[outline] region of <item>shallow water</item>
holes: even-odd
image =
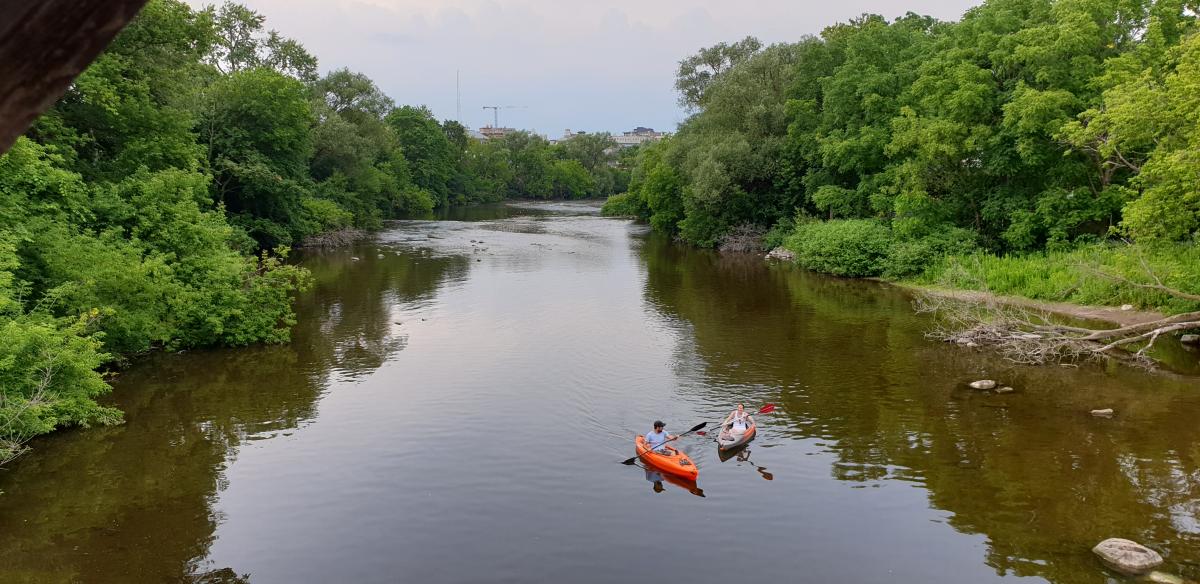
[[[1100,566],[1088,549],[1106,536],[1135,539],[1164,553],[1166,571],[1200,580],[1200,379],[1111,368],[1017,367],[983,353],[924,339],[929,320],[913,313],[908,293],[879,284],[831,279],[753,258],[732,258],[676,246],[627,221],[599,218],[593,205],[561,204],[476,208],[437,220],[397,222],[376,240],[349,249],[305,254],[317,285],[298,301],[300,322],[291,345],[149,357],[119,378],[111,401],[127,412],[124,426],[65,432],[34,442],[34,451],[0,473],[0,582],[624,582],[654,577],[660,580],[838,582],[1123,581]],[[633,455],[632,437],[661,417],[675,433],[722,416],[739,400],[752,409],[773,402],[779,410],[758,418],[759,436],[741,454],[721,460],[713,443],[693,434],[680,441],[701,469],[697,485],[650,481],[656,476],[618,461]],[[1015,394],[995,395],[967,389],[965,383],[986,376],[1017,388]],[[1113,419],[1092,418],[1088,411],[1115,407]]]

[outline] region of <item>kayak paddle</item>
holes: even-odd
[[[765,414],[773,412],[775,409],[775,405],[768,403],[758,410],[755,414]],[[697,434],[701,436],[706,436],[707,432],[702,431]]]
[[[668,442],[675,440],[687,434],[700,430],[706,426],[708,422],[703,422],[667,441]],[[635,461],[643,455],[640,453],[634,457],[622,461],[622,464],[627,465],[634,465]]]

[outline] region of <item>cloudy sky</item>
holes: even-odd
[[[426,104],[439,119],[456,118],[456,70],[461,78],[461,121],[472,128],[491,123],[492,113],[482,105],[523,106],[500,111],[500,125],[534,130],[555,137],[565,129],[616,132],[640,125],[669,130],[684,118],[672,87],[676,63],[699,48],[753,34],[766,43],[792,41],[868,11],[893,18],[909,10],[953,21],[978,0],[523,0],[239,0],[267,17],[267,26],[298,40],[320,59],[322,71],[344,67],[367,74],[400,104]],[[213,3],[209,0],[188,0],[195,6]]]

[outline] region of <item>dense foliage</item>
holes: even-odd
[[[0,457],[0,463],[17,453],[26,439],[61,426],[116,422],[121,416],[93,399],[109,389],[99,371],[113,362],[152,349],[286,341],[295,319],[291,298],[309,281],[307,270],[285,263],[286,249],[308,237],[345,228],[377,228],[387,218],[428,211],[436,206],[500,200],[507,197],[572,198],[609,195],[626,189],[628,171],[618,168],[614,144],[608,135],[582,135],[557,145],[522,131],[492,142],[475,141],[455,122],[438,123],[425,107],[399,107],[366,76],[341,68],[319,76],[316,59],[297,42],[265,28],[264,16],[235,3],[195,10],[179,0],[153,0],[66,93],[0,161]]]
[[[681,62],[676,83],[683,104],[695,111],[671,141],[640,151],[628,193],[610,203],[609,212],[642,216],[656,228],[700,246],[716,246],[725,235],[748,224],[771,232],[771,242],[786,239],[808,267],[845,275],[912,274],[945,255],[979,248],[994,254],[1045,253],[1123,239],[1145,248],[1194,241],[1200,226],[1200,38],[1196,35],[1198,2],[1182,0],[986,0],[954,24],[912,14],[890,21],[872,14],[827,28],[819,36],[763,48],[754,38],[709,48]],[[819,248],[829,242],[844,246],[856,239],[887,250],[882,257]],[[812,226],[811,217],[831,222],[826,226]]]

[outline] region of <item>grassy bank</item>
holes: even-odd
[[[1044,302],[1096,306],[1131,305],[1138,309],[1172,314],[1200,310],[1200,298],[1186,298],[1169,290],[1195,295],[1200,291],[1200,247],[1182,243],[1147,246],[1113,242],[1080,244],[1068,249],[999,255],[975,248],[968,234],[954,230],[920,238],[898,239],[885,225],[869,220],[813,222],[797,226],[781,243],[796,255],[796,262],[807,269],[844,277],[873,277],[925,287],[982,292],[1025,298]]]
[[[1200,302],[1178,297],[1163,290],[1147,286],[1161,286],[1184,292],[1200,291],[1200,252],[1195,245],[1178,244],[1163,248],[1149,249],[1123,244],[1093,244],[1066,251],[1056,251],[1000,256],[979,252],[966,255],[949,255],[938,260],[921,273],[906,280],[916,284],[986,292],[1007,296],[1017,296],[1041,301],[1103,306],[1132,305],[1137,308],[1172,314],[1200,310]]]

